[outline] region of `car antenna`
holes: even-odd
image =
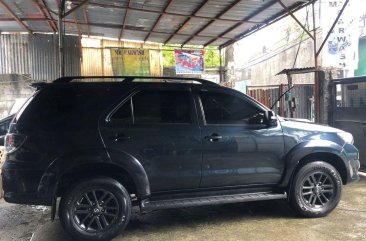
[[[273,108],[277,103],[278,102],[279,102],[282,97],[292,89],[295,87],[294,85],[292,86],[286,91],[281,95],[280,96],[273,104],[270,109],[272,110]]]

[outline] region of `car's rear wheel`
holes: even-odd
[[[316,161],[307,164],[302,167],[294,177],[290,194],[290,201],[292,205],[302,216],[309,217],[320,217],[325,216],[331,212],[336,207],[340,200],[342,189],[342,180],[337,170],[331,165],[322,161]]]
[[[62,225],[71,236],[77,240],[109,240],[116,236],[125,228],[129,221],[131,214],[131,201],[128,192],[120,183],[113,179],[109,178],[94,178],[92,179],[83,181],[78,183],[62,197],[60,204],[59,214]]]

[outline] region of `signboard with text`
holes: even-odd
[[[116,48],[111,48],[111,59],[113,74],[117,76],[126,75],[136,75],[149,76],[150,74],[149,50],[143,49]]]
[[[351,0],[336,24],[334,29],[330,35],[322,52],[322,67],[334,67],[351,70],[357,69],[358,53],[358,40],[359,36],[357,26],[358,28],[358,20],[359,16],[357,8],[357,0],[353,1]],[[321,3],[322,13],[321,17],[323,32],[323,39],[326,36],[343,5],[345,1],[337,0],[323,0]]]

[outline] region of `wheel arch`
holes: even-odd
[[[74,167],[66,172],[59,178],[55,192],[56,196],[60,197],[67,191],[68,187],[73,184],[86,179],[97,177],[106,177],[111,178],[117,181],[123,185],[130,194],[138,194],[138,189],[137,185],[134,180],[134,178],[130,175],[128,171],[121,167],[113,164],[105,163],[92,163],[88,164],[85,164]]]
[[[294,180],[293,179],[300,169],[307,164],[312,162],[319,161],[323,161],[331,165],[337,170],[341,177],[342,181],[343,184],[347,184],[347,169],[345,164],[341,157],[333,153],[327,152],[315,152],[317,153],[312,153],[307,155],[301,159],[291,175],[291,180]]]
[[[38,188],[39,195],[51,200],[55,198],[59,193],[63,191],[65,184],[65,180],[71,184],[70,180],[75,181],[88,177],[103,176],[111,177],[121,182],[126,182],[129,186],[130,191],[135,192],[138,197],[142,199],[148,197],[150,194],[150,187],[149,180],[144,168],[138,160],[124,152],[112,151],[108,154],[105,149],[96,150],[87,150],[76,152],[71,155],[60,158],[57,158],[49,165],[41,178]]]
[[[280,183],[280,187],[285,188],[289,188],[293,178],[301,167],[310,162],[318,160],[324,161],[334,166],[341,176],[343,184],[347,184],[347,167],[345,162],[343,158],[343,148],[337,144],[333,142],[325,140],[319,141],[309,141],[301,143],[292,148],[288,153],[285,158],[286,168],[282,179]]]
[[[293,181],[296,175],[302,167],[309,163],[319,161],[323,161],[331,165],[337,170],[341,177],[343,185],[348,183],[347,182],[347,171],[346,166],[344,162],[341,158],[341,157],[333,153],[327,152],[315,152],[317,153],[312,153],[305,156],[301,159],[293,170],[286,185],[284,183],[283,185],[287,191],[288,195],[288,201],[292,193],[290,193],[292,189]]]

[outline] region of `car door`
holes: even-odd
[[[279,123],[275,126],[267,126],[264,122],[263,116],[266,109],[240,92],[228,89],[219,88],[199,88],[196,95],[198,107],[201,111],[202,139],[203,145],[203,159],[201,187],[214,187],[243,185],[266,184],[275,184],[280,181],[284,167],[284,141],[281,127]]]
[[[201,175],[202,154],[200,134],[200,130],[197,119],[197,114],[195,110],[190,89],[184,86],[176,87],[150,87],[141,87],[129,97],[121,102],[110,114],[102,129],[103,137],[107,148],[116,150],[127,153],[137,159],[143,166],[150,182],[151,192],[172,190],[191,189],[199,187]]]

